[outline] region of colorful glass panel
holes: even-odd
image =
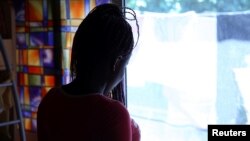
[[[70,82],[70,70],[69,72],[71,48],[74,34],[82,20],[91,9],[95,6],[104,3],[109,3],[111,0],[62,0],[58,1],[42,0],[14,0],[16,24],[16,51],[17,73],[17,78],[20,101],[21,102],[25,125],[25,129],[29,131],[36,131],[36,116],[37,108],[41,100],[51,88],[55,86],[57,83],[64,84]],[[54,14],[60,12],[60,27],[61,43],[55,40],[54,36],[58,34],[54,28],[55,21],[58,22],[58,19],[53,19]],[[52,2],[60,4],[60,8],[56,9],[52,3]],[[61,56],[58,54],[62,54],[62,58],[59,63],[56,58]],[[58,72],[62,71],[61,73],[62,77],[58,77]],[[61,69],[57,67],[61,65]]]
[[[54,46],[53,22],[52,15],[51,5],[49,0],[14,0],[15,11],[16,19],[16,47],[17,77],[17,81],[20,99],[21,102],[25,125],[25,129],[29,131],[36,131],[36,116],[37,108],[41,100],[44,95],[44,89],[48,89],[55,85],[55,81],[50,81],[49,85],[44,85],[46,81],[45,76],[49,75],[55,79],[56,75],[55,71],[56,71],[54,63],[55,63],[53,50]]]
[[[62,84],[66,84],[66,83],[70,82],[70,58],[72,43],[74,35],[79,25],[88,12],[96,6],[105,3],[109,3],[112,1],[108,0],[62,0],[60,1],[60,5],[61,11],[60,9],[61,15],[61,29],[62,33],[61,34],[62,40],[61,44],[62,44],[62,71]]]

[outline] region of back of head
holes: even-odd
[[[104,4],[96,7],[89,13],[79,26],[74,38],[72,50],[71,63],[71,72],[75,73],[76,76],[82,73],[87,73],[93,69],[99,64],[108,61],[113,60],[119,56],[123,56],[130,55],[134,46],[133,33],[130,24],[127,22],[123,12],[117,5],[113,4]]]

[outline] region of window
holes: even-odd
[[[135,49],[127,70],[128,102],[128,108],[133,118],[137,121],[140,126],[142,135],[142,141],[150,141],[154,140],[161,141],[203,141],[207,140],[207,124],[249,124],[250,118],[249,112],[250,110],[250,87],[248,87],[250,79],[250,11],[250,2],[242,0],[223,0],[183,0],[175,1],[161,0],[157,1],[151,0],[127,0],[125,5],[136,10],[140,28],[140,39],[138,45]]]

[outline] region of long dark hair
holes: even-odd
[[[73,79],[83,73],[87,74],[92,71],[91,67],[95,64],[95,61],[99,61],[104,59],[108,57],[115,58],[119,56],[124,57],[130,54],[137,43],[135,44],[132,30],[131,26],[128,22],[126,16],[122,9],[128,9],[133,12],[127,12],[134,16],[134,20],[136,20],[136,24],[139,32],[139,27],[137,21],[135,13],[132,9],[126,8],[119,8],[117,5],[108,3],[110,4],[103,4],[96,7],[92,10],[88,14],[79,26],[75,34],[73,42],[70,67],[71,73],[71,78]],[[114,99],[118,100],[124,103],[124,84],[123,80],[114,90],[112,93]]]

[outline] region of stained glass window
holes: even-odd
[[[65,84],[69,82],[70,82],[70,70],[69,72],[70,65],[70,61],[71,47],[73,39],[75,32],[76,31],[78,26],[82,20],[91,9],[97,5],[104,3],[108,3],[111,1],[109,0],[61,0],[60,3],[60,9],[61,9],[60,13],[61,13],[60,17],[61,23],[61,38],[63,39],[61,43],[62,47],[62,83]]]
[[[109,3],[111,0],[62,0],[52,3],[54,1],[44,0],[14,0],[16,19],[16,48],[17,76],[18,87],[25,125],[25,129],[29,131],[36,131],[36,116],[37,108],[42,98],[51,87],[62,84],[68,83],[70,79],[69,67],[70,63],[71,46],[75,31],[82,20],[91,9],[95,6],[104,3]],[[55,36],[59,33],[55,29],[55,23],[59,19],[55,19],[53,15],[55,12],[60,13],[60,41],[55,41]],[[55,7],[55,3],[60,5],[58,10]],[[61,56],[62,60],[57,58]],[[59,65],[62,68],[58,68]]]

